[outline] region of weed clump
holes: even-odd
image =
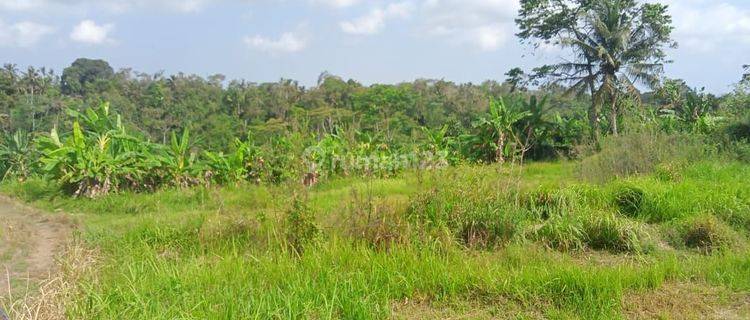
[[[540,242],[550,248],[565,252],[585,249],[606,250],[614,253],[641,252],[648,249],[645,240],[649,235],[635,223],[617,217],[613,215],[601,214],[596,214],[591,216],[556,216],[533,229],[527,238]]]
[[[293,252],[298,255],[302,255],[306,246],[310,244],[314,243],[320,232],[319,228],[315,222],[315,217],[313,212],[305,202],[296,197],[292,201],[292,207],[287,211],[285,221],[285,236],[288,245]]]
[[[512,240],[518,231],[518,223],[506,217],[498,217],[494,219],[487,217],[478,216],[464,222],[459,234],[459,238],[466,247],[473,248],[489,249],[506,244]]]
[[[236,241],[251,242],[255,244],[261,243],[260,238],[261,228],[261,224],[258,218],[237,214],[231,214],[227,215],[218,215],[210,217],[203,221],[198,233],[200,241],[205,244],[226,242],[227,241]]]
[[[371,247],[375,249],[388,249],[394,245],[406,243],[410,237],[408,235],[409,231],[408,224],[403,216],[403,211],[399,204],[370,197],[362,197],[354,190],[349,210],[350,216],[346,219],[347,223],[345,229],[348,236],[358,241],[364,242]]]
[[[681,180],[680,165],[672,162],[668,162],[657,165],[654,171],[654,176],[658,179],[663,182],[676,182]]]
[[[620,213],[629,217],[637,217],[641,213],[646,197],[645,192],[641,189],[634,186],[623,186],[616,191],[614,197],[614,201]]]
[[[585,235],[585,242],[588,247],[595,250],[607,250],[615,253],[634,252],[639,252],[644,251],[645,247],[643,240],[647,235],[642,229],[632,222],[628,221],[624,221],[613,215],[597,215],[585,223],[583,227]]]
[[[569,207],[569,201],[562,192],[544,189],[540,189],[535,191],[525,194],[520,197],[520,202],[521,206],[530,211],[539,218],[543,220],[547,220],[552,216],[558,214],[563,214],[565,209]]]
[[[524,222],[530,218],[528,211],[518,207],[515,202],[505,195],[489,190],[466,189],[453,191],[429,192],[421,195],[412,203],[407,215],[417,230],[431,234],[447,230],[454,239],[468,248],[477,249],[491,249],[507,244],[518,235]]]
[[[585,233],[580,219],[569,216],[557,216],[550,219],[541,225],[534,227],[528,238],[538,241],[550,248],[565,252],[583,249],[585,246]]]
[[[731,248],[741,244],[741,238],[734,230],[723,222],[712,215],[704,215],[693,217],[677,225],[673,232],[672,243],[677,247],[696,249],[707,254]]]
[[[635,175],[648,174],[654,171],[658,165],[667,162],[688,162],[703,158],[714,153],[712,149],[700,136],[684,134],[668,133],[652,129],[644,129],[616,136],[610,136],[602,140],[601,151],[597,154],[583,160],[578,169],[579,176],[585,180],[601,183],[611,181],[615,179]]]

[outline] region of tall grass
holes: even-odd
[[[746,187],[750,167],[741,163],[701,162],[677,167],[674,179],[665,179],[657,173],[601,184],[578,180],[574,163],[534,164],[514,171],[492,166],[446,168],[432,173],[407,173],[397,178],[383,179],[339,178],[302,191],[282,186],[239,185],[230,187],[162,190],[154,194],[119,194],[91,200],[56,197],[53,188],[43,192],[26,191],[29,185],[5,185],[2,190],[49,208],[61,208],[78,215],[85,223],[84,246],[98,248],[97,267],[84,271],[66,307],[66,317],[76,319],[266,319],[271,318],[382,319],[394,316],[395,304],[418,301],[428,304],[459,300],[485,302],[503,300],[549,318],[613,319],[622,317],[622,299],[629,293],[653,291],[675,282],[707,283],[740,292],[750,289],[747,244],[750,216],[750,193]]]
[[[583,160],[579,166],[579,176],[585,180],[599,183],[611,181],[617,178],[623,178],[633,175],[653,173],[660,165],[672,166],[685,164],[701,160],[717,153],[716,147],[706,142],[706,138],[698,135],[676,133],[672,134],[658,130],[657,129],[644,129],[617,136],[608,136],[601,141],[601,151],[594,155]]]

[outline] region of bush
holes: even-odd
[[[646,130],[639,132],[635,132],[614,136],[610,136],[603,139],[600,152],[583,160],[579,166],[578,173],[584,180],[601,183],[628,176],[652,173],[658,165],[667,162],[673,163],[690,162],[704,158],[715,153],[714,149],[707,144],[702,136],[683,134],[669,134],[654,130]]]
[[[551,216],[563,214],[570,208],[572,200],[567,197],[564,193],[558,190],[539,189],[529,193],[521,195],[520,200],[521,206],[530,211],[539,218],[545,220],[549,219]]]
[[[739,141],[750,142],[750,113],[740,120],[735,122],[728,125],[722,130],[725,135],[732,141]]]
[[[663,182],[676,182],[680,181],[682,177],[681,174],[682,165],[672,162],[666,162],[661,164],[657,165],[654,171],[654,176],[659,180]]]
[[[290,209],[286,212],[285,227],[285,233],[287,244],[292,251],[298,256],[302,255],[306,246],[314,243],[319,234],[320,230],[315,222],[315,215],[305,202],[296,197],[295,198]]]
[[[638,225],[630,221],[624,221],[612,215],[601,214],[588,220],[584,225],[585,241],[587,246],[596,250],[606,250],[617,253],[624,252],[642,252],[645,248],[644,240],[648,235]]]
[[[631,217],[636,217],[640,214],[646,198],[645,192],[640,188],[633,186],[623,186],[616,191],[614,197],[614,202],[621,214]]]
[[[415,230],[421,231],[446,229],[458,241],[467,247],[472,248],[490,249],[507,244],[518,234],[525,222],[534,216],[529,211],[518,207],[513,199],[506,194],[501,194],[493,189],[485,189],[486,186],[475,185],[449,191],[432,191],[419,196],[412,203],[408,213],[409,220],[416,225]]]
[[[533,240],[539,241],[549,248],[556,249],[564,252],[582,249],[585,247],[585,239],[586,237],[581,220],[577,217],[567,216],[557,216],[553,217],[540,226],[533,228],[531,234],[527,237]]]
[[[401,204],[370,197],[363,198],[354,190],[349,209],[349,216],[340,220],[347,224],[342,227],[347,236],[357,241],[363,242],[375,249],[382,249],[386,250],[394,245],[406,243],[409,239],[408,235],[409,231],[408,224],[403,215],[404,210]]]
[[[730,227],[723,222],[712,215],[702,215],[691,218],[676,225],[672,233],[671,240],[672,244],[679,248],[692,248],[708,254],[737,246],[742,243],[741,237]]]

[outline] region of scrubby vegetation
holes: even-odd
[[[85,222],[84,243],[95,249],[96,269],[83,274],[72,300],[64,302],[69,318],[132,317],[136,318],[291,317],[376,318],[399,316],[400,308],[416,307],[431,308],[467,301],[478,301],[477,309],[493,308],[499,317],[527,316],[605,318],[622,316],[620,305],[629,295],[659,290],[682,282],[733,292],[750,291],[747,254],[750,214],[750,196],[744,183],[750,176],[750,167],[742,163],[704,160],[684,167],[681,181],[664,181],[652,174],[599,185],[578,180],[574,162],[534,163],[519,170],[494,166],[462,166],[431,172],[407,172],[397,177],[362,179],[353,176],[325,181],[309,189],[295,183],[284,186],[244,184],[223,187],[201,186],[184,189],[169,188],[152,193],[123,192],[91,200],[73,199],[55,188],[38,191],[49,182],[5,183],[3,191],[43,207],[75,212]],[[643,196],[638,214],[626,213],[621,208],[623,194]]]
[[[104,61],[79,59],[59,77],[43,69],[19,73],[12,64],[0,71],[0,192],[51,212],[64,211],[81,225],[68,257],[63,257],[58,293],[42,305],[54,305],[60,317],[74,319],[163,319],[332,318],[355,319],[463,317],[467,308],[494,318],[556,318],[607,319],[629,317],[746,318],[750,316],[750,163],[750,79],[743,77],[734,92],[718,97],[661,75],[672,28],[666,6],[628,1],[552,1],[559,6],[544,6],[545,1],[523,1],[518,21],[522,41],[556,44],[573,53],[577,60],[537,68],[531,75],[515,68],[504,83],[489,81],[478,85],[422,80],[402,84],[365,86],[324,73],[315,87],[305,88],[289,80],[266,84],[182,75],[166,76],[116,72]],[[672,294],[664,304],[638,310],[629,302],[663,291]],[[687,299],[694,296],[728,297],[732,299]],[[684,305],[676,315],[671,307],[677,300]]]

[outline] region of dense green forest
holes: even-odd
[[[626,94],[607,108],[595,108],[605,103],[547,76],[543,84],[538,72],[530,77],[518,69],[511,70],[505,82],[487,81],[481,84],[456,84],[442,80],[422,80],[394,85],[365,85],[323,73],[315,87],[306,88],[291,80],[259,84],[226,80],[220,75],[205,78],[180,74],[171,76],[138,74],[126,69],[115,73],[105,61],[78,59],[59,76],[43,68],[21,71],[7,63],[0,73],[0,94],[3,135],[2,176],[24,179],[33,174],[53,174],[80,183],[84,175],[91,173],[94,185],[109,179],[113,190],[127,188],[152,189],[161,185],[191,185],[207,179],[222,182],[242,180],[279,182],[312,173],[325,176],[357,173],[387,175],[412,167],[430,167],[461,163],[578,158],[594,149],[600,137],[649,127],[668,132],[685,132],[711,136],[719,145],[747,139],[745,114],[750,102],[747,79],[739,79],[735,92],[718,97],[690,87],[684,81],[663,79],[646,93]],[[85,139],[80,148],[92,147],[105,135],[109,140],[108,158],[76,174],[52,165],[56,149],[67,144],[78,129]],[[132,152],[148,159],[147,149],[155,155],[148,161],[134,160]],[[136,175],[149,182],[133,181]]]

